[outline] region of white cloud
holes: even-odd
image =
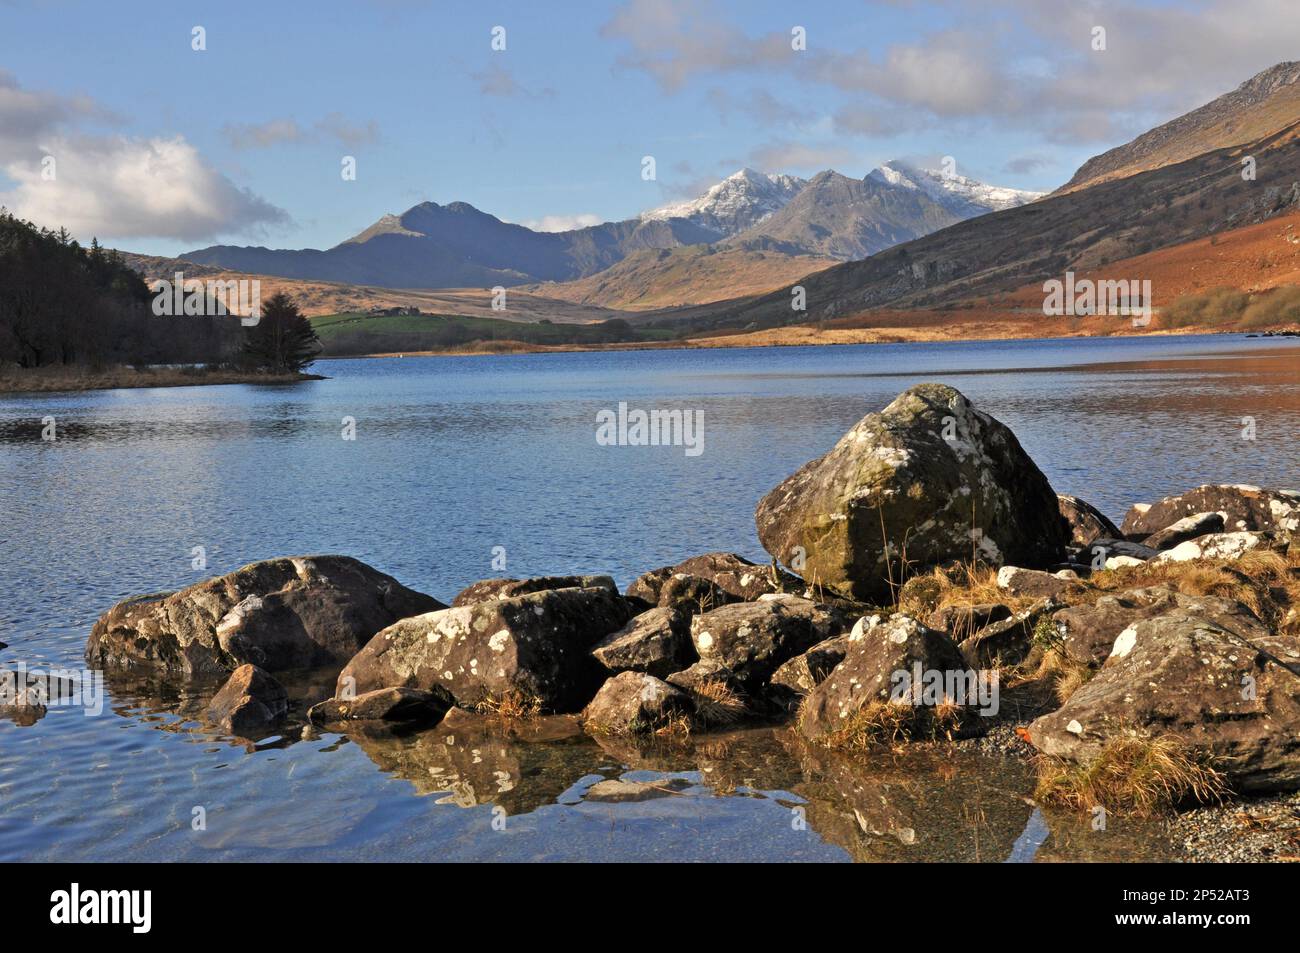
[[[0,191],[0,202],[18,216],[50,228],[65,228],[84,241],[95,235],[102,239],[169,238],[193,242],[288,220],[287,213],[233,183],[181,136],[149,138],[91,134],[77,129],[89,124],[121,121],[91,98],[24,89],[11,74],[0,71],[0,170],[13,185],[8,191]]]
[[[600,217],[590,213],[582,213],[574,215],[550,215],[544,216],[539,219],[528,220],[518,223],[526,227],[538,232],[558,232],[584,228],[600,224],[605,220]]]
[[[99,236],[106,239],[163,238],[198,241],[252,226],[286,222],[288,215],[271,204],[234,184],[210,166],[184,137],[162,138],[91,137],[49,138],[44,147],[54,159],[55,179],[44,179],[41,161],[10,161],[3,169],[17,187],[0,195],[0,201],[19,216],[49,227],[64,227],[79,237]]]

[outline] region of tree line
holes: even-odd
[[[320,349],[310,325],[289,297],[277,294],[262,309],[263,318],[255,326],[243,327],[238,316],[218,314],[176,316],[155,314],[151,305],[154,295],[142,276],[127,265],[116,250],[104,250],[94,238],[88,248],[80,245],[65,229],[53,230],[19,219],[0,207],[0,365],[28,369],[61,365],[158,364],[236,365],[279,371],[300,371]]]

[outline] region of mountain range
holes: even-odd
[[[867,316],[874,311],[911,312],[988,307],[995,299],[1020,296],[1019,305],[1042,300],[1041,283],[1069,272],[1107,274],[1131,280],[1143,278],[1143,263],[1125,264],[1162,249],[1175,249],[1215,236],[1233,234],[1287,213],[1300,212],[1300,63],[1289,62],[1267,69],[1233,91],[1085,163],[1065,187],[1034,202],[968,219],[856,261],[845,262],[803,277],[808,311],[792,315],[788,289],[698,308],[683,317],[696,329],[753,329]],[[1289,231],[1274,237],[1274,251],[1260,259],[1247,288],[1273,288],[1268,273],[1289,274],[1300,240]],[[1192,275],[1182,286],[1203,291]],[[1169,288],[1156,291],[1169,301]]]
[[[217,245],[184,253],[179,258],[227,271],[402,289],[508,286],[587,279],[639,253],[638,264],[664,259],[670,269],[679,262],[653,254],[698,246],[726,246],[712,263],[751,267],[761,262],[756,288],[766,288],[764,274],[780,274],[777,284],[798,268],[860,258],[970,217],[1037,198],[1038,194],[986,186],[961,177],[950,180],[903,163],[891,163],[859,180],[828,170],[808,180],[741,169],[693,200],[663,206],[630,219],[562,232],[540,232],[501,220],[466,203],[420,203],[400,215],[385,215],[365,230],[330,249],[277,250],[260,247]],[[706,260],[692,253],[685,257],[697,262]]]

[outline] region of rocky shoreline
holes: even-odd
[[[363,735],[420,732],[453,725],[542,742],[582,732],[604,743],[675,745],[750,724],[785,726],[801,748],[864,760],[948,747],[1027,760],[1038,774],[1037,803],[1090,816],[1163,816],[1191,859],[1286,859],[1295,854],[1285,820],[1300,787],[1300,492],[1211,484],[1131,509],[1119,527],[1078,498],[1058,496],[1009,430],[950,387],[926,383],[910,389],[765,496],[756,509],[759,537],[773,561],[761,566],[732,553],[709,553],[646,572],[621,593],[609,575],[482,580],[443,603],[347,556],[271,559],[173,593],[125,599],[95,622],[85,654],[93,668],[141,673],[179,684],[225,680],[205,715],[222,732],[253,739],[274,734],[289,710],[279,678],[309,670],[335,682],[306,712],[312,726]],[[39,718],[40,699],[12,700],[4,715]],[[1227,833],[1244,822],[1254,826],[1245,840]]]

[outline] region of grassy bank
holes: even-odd
[[[150,367],[111,366],[98,369],[74,366],[56,366],[33,369],[0,369],[0,393],[62,392],[125,388],[196,386],[227,384],[284,384],[323,379],[319,374],[270,374],[236,369],[198,366]]]

